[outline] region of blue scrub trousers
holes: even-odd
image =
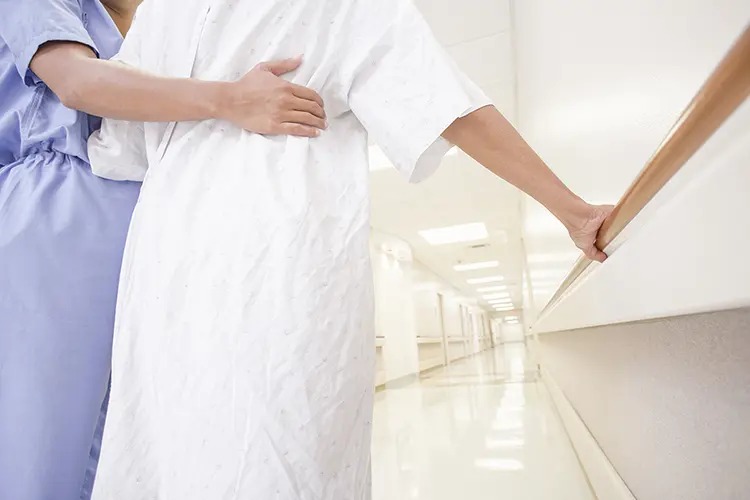
[[[47,150],[0,168],[0,500],[76,500],[87,497],[98,451],[92,447],[97,426],[103,424],[100,413],[108,387],[116,296],[124,242],[140,184],[108,181],[93,175],[88,165],[80,159]]]

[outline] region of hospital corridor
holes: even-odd
[[[483,89],[560,177],[590,203],[617,204],[597,240],[610,257],[603,265],[580,258],[564,227],[536,202],[493,176],[460,150],[451,149],[432,178],[415,185],[405,183],[376,144],[370,147],[372,206],[371,252],[376,296],[376,396],[373,441],[373,491],[375,500],[533,500],[741,500],[749,498],[750,416],[750,223],[750,3],[743,1],[631,1],[463,0],[416,0],[418,6],[457,65]]]
[[[0,0],[0,500],[750,500],[750,0]]]

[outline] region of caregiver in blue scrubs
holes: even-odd
[[[299,66],[300,59],[259,65],[238,81],[226,83],[156,77],[107,59],[117,53],[138,2],[133,0],[0,0],[0,500],[76,500],[86,497],[96,457],[92,444],[108,384],[116,292],[124,240],[139,188],[136,183],[106,181],[91,174],[86,151],[87,138],[101,123],[97,116],[144,121],[177,121],[224,118],[255,133],[315,136],[325,126],[322,102],[316,92],[289,84],[278,76]]]

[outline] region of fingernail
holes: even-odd
[[[326,121],[324,121],[324,127],[322,128],[327,129],[328,127],[328,122]]]

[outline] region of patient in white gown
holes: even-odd
[[[414,182],[429,176],[453,141],[492,171],[518,185],[553,210],[588,254],[602,259],[592,240],[607,210],[585,204],[562,185],[492,106],[484,94],[455,68],[409,0],[145,0],[118,59],[158,74],[230,81],[263,61],[304,54],[304,63],[290,80],[318,91],[325,101],[329,127],[318,138],[272,137],[249,133],[221,121],[151,124],[105,120],[102,130],[89,141],[93,171],[104,177],[145,181],[132,222],[122,272],[115,333],[111,400],[94,500],[370,500],[370,438],[374,383],[373,293],[368,250],[369,225],[368,136],[380,145],[403,176]]]

